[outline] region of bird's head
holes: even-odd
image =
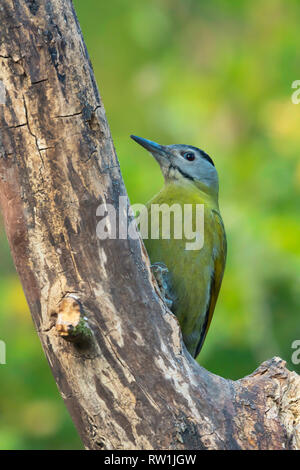
[[[170,145],[164,146],[144,138],[131,135],[132,139],[145,148],[152,154],[159,164],[166,182],[182,183],[187,182],[193,183],[200,189],[216,196],[218,195],[218,175],[212,159],[202,150],[196,147],[187,145]]]

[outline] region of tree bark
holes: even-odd
[[[86,448],[95,449],[300,449],[300,380],[297,374],[286,369],[284,361],[278,358],[265,362],[251,375],[235,382],[218,377],[199,366],[184,349],[177,320],[165,306],[149,269],[149,261],[141,239],[98,240],[96,233],[97,218],[96,211],[99,203],[112,204],[119,213],[119,196],[127,197],[106,118],[79,25],[70,0],[2,0],[0,10],[1,43],[0,47],[1,75],[6,91],[6,104],[0,106],[0,199],[6,230],[12,253],[41,342],[58,386]]]

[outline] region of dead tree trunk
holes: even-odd
[[[283,361],[277,358],[264,363],[250,376],[235,382],[213,375],[196,364],[184,348],[176,318],[165,308],[150,274],[148,259],[141,240],[99,240],[96,235],[96,210],[99,203],[113,204],[118,212],[118,197],[126,195],[104,110],[71,0],[2,0],[0,10],[1,43],[0,48],[0,78],[5,85],[6,103],[0,106],[0,200],[11,250],[39,336],[58,386],[85,445],[89,449],[300,449],[299,423],[300,409],[299,375],[287,370]]]

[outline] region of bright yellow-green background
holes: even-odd
[[[227,268],[213,322],[200,358],[200,363],[215,373],[235,379],[253,371],[260,362],[274,355],[279,355],[289,362],[289,368],[300,371],[300,367],[291,364],[291,343],[300,337],[299,264],[300,105],[291,104],[292,82],[300,78],[300,51],[299,40],[300,0],[200,1],[196,0],[75,0],[75,5],[105,105],[126,185],[132,202],[144,202],[160,188],[163,181],[156,163],[128,137],[131,132],[163,143],[187,143],[201,147],[213,157],[220,176],[220,204],[227,231],[229,248]],[[35,333],[19,282],[14,271],[3,229],[0,233],[0,338],[7,344],[7,364],[0,367],[0,448],[77,448],[81,445],[59,395]]]

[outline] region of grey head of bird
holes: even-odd
[[[150,140],[133,135],[131,135],[131,138],[150,152],[159,164],[166,182],[190,182],[200,189],[210,192],[216,195],[218,194],[218,175],[212,159],[206,152],[196,147],[189,145],[161,145]]]

